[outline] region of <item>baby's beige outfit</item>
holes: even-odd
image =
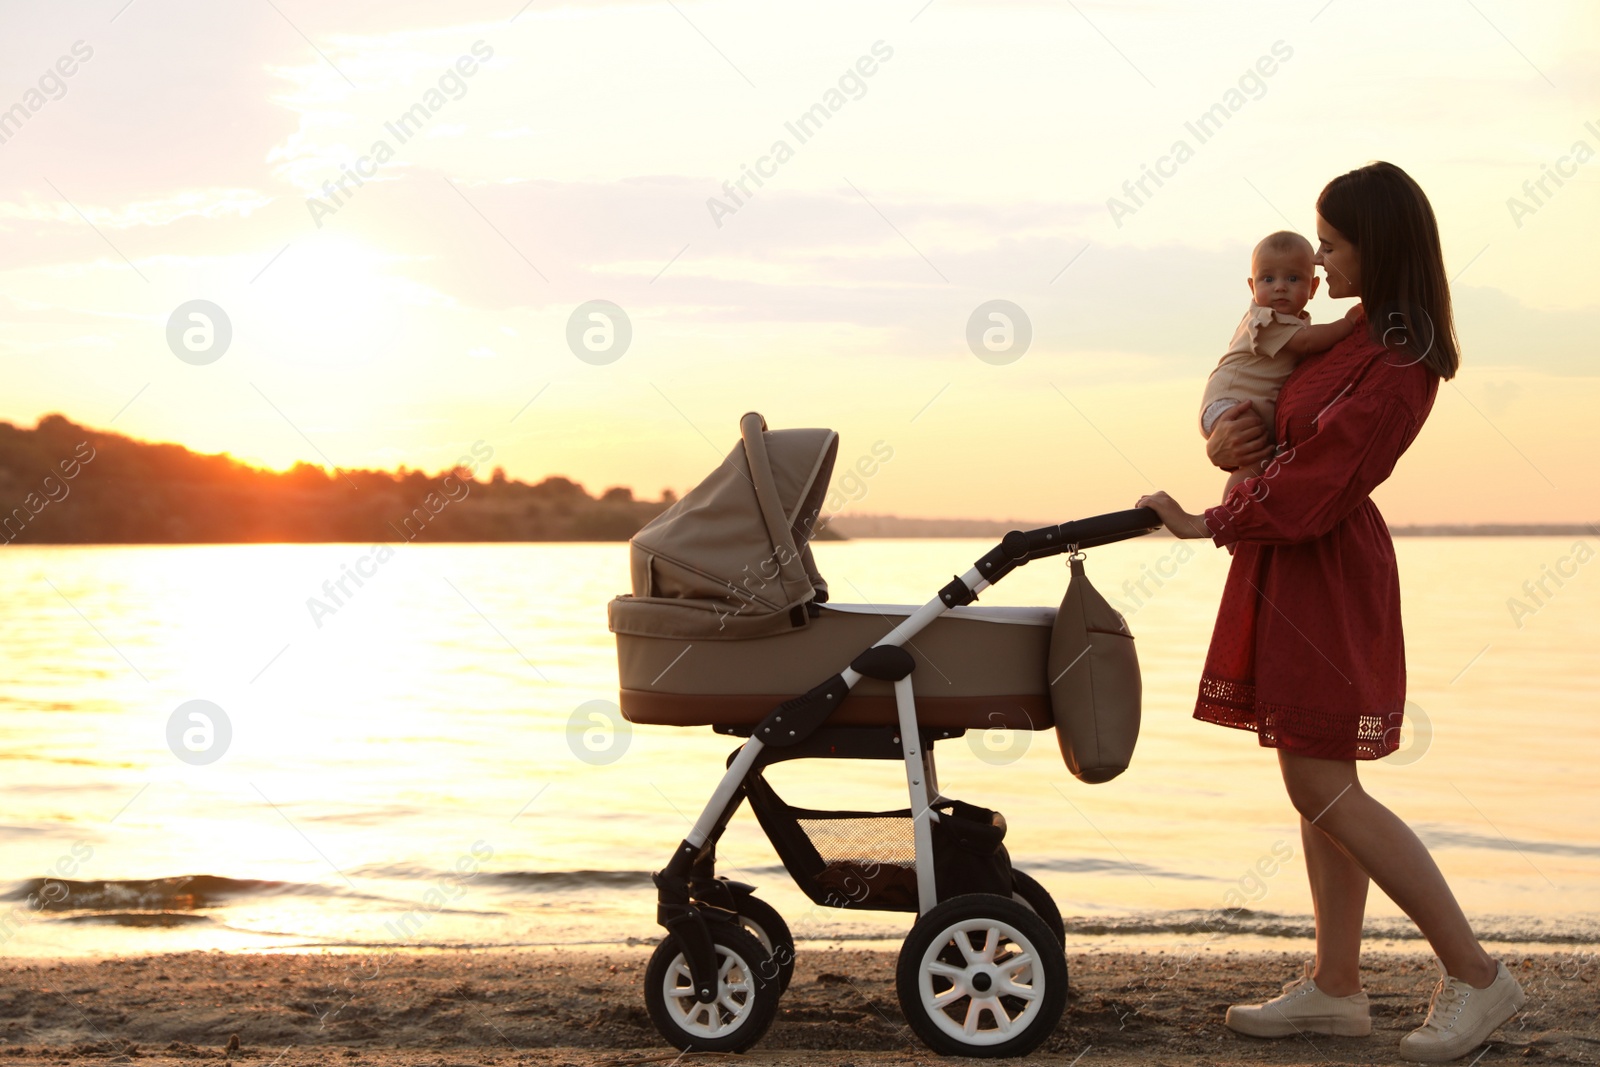
[[[1235,333],[1232,342],[1208,380],[1200,410],[1200,425],[1203,435],[1208,437],[1221,412],[1243,400],[1251,400],[1271,435],[1275,425],[1276,400],[1281,385],[1295,366],[1296,356],[1280,352],[1289,338],[1309,324],[1309,314],[1303,310],[1297,317],[1257,304],[1252,300]]]

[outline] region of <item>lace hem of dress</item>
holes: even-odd
[[[1224,726],[1257,732],[1260,745],[1317,758],[1372,760],[1381,758],[1398,749],[1403,711],[1384,714],[1361,713],[1353,721],[1348,714],[1257,701],[1254,684],[1203,675],[1193,718]]]

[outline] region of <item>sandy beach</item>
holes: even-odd
[[[83,961],[13,961],[0,966],[0,1062],[11,1064],[87,1062],[191,1063],[205,1058],[259,1064],[439,1065],[534,1064],[556,1067],[610,1067],[677,1060],[648,1022],[638,987],[650,948],[608,946],[591,949],[247,955],[211,952]],[[1202,951],[1069,953],[1072,987],[1068,1017],[1031,1062],[1105,1064],[1397,1064],[1396,1044],[1423,1019],[1437,973],[1428,955],[1370,954],[1365,978],[1376,1025],[1371,1037],[1259,1040],[1236,1036],[1221,1024],[1228,1003],[1267,997],[1299,970],[1299,953],[1241,953],[1214,946]],[[790,1067],[940,1063],[904,1026],[893,989],[894,953],[845,947],[803,949],[779,1018],[760,1045],[739,1062]],[[1595,953],[1502,954],[1529,993],[1529,1007],[1497,1033],[1479,1062],[1530,1060],[1551,1063],[1591,1063],[1600,1055]],[[728,1059],[699,1054],[682,1062]]]

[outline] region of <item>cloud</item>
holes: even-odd
[[[75,227],[84,218],[97,227],[108,229],[166,226],[185,218],[217,219],[230,217],[245,218],[273,201],[273,197],[254,189],[187,189],[162,198],[128,203],[113,207],[90,203],[68,203],[58,200],[51,204],[35,201],[27,203],[0,202],[0,220],[60,223]]]

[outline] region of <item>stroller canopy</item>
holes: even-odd
[[[610,628],[617,633],[715,640],[763,636],[808,625],[807,602],[827,600],[827,586],[815,567],[810,546],[837,453],[838,433],[827,429],[768,430],[763,416],[751,411],[740,420],[741,439],[721,465],[692,490],[639,531],[630,541],[632,595],[615,597],[610,606]]]

